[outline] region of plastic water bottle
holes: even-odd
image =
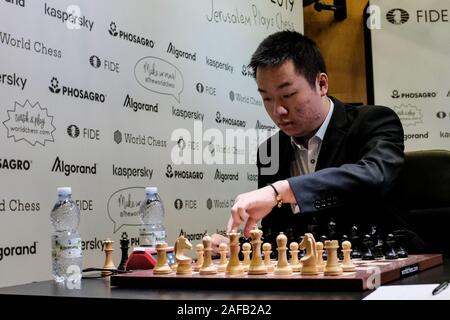
[[[77,230],[80,222],[80,211],[75,201],[71,199],[72,191],[70,187],[62,187],[57,188],[58,198],[51,211],[50,218],[53,228],[53,233],[51,238],[52,246],[52,274],[55,281],[59,283],[66,283],[68,288],[79,288],[79,284],[81,279],[82,263],[82,257],[81,238]]]
[[[161,198],[158,193],[158,189],[155,187],[147,187],[145,190],[145,198],[140,207],[140,218],[142,223],[142,227],[140,230],[140,246],[147,247],[151,247],[155,248],[157,243],[161,243],[166,241],[166,230],[164,224],[165,209]]]

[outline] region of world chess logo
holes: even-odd
[[[68,135],[73,138],[75,139],[75,138],[79,137],[80,133],[80,131],[79,127],[73,124],[69,126],[68,125],[67,131]]]
[[[172,166],[169,164],[168,166],[167,164],[166,173],[166,177],[168,178],[172,178],[174,175]]]
[[[233,91],[230,91],[229,94],[229,99],[232,101],[236,100],[235,99],[235,95]]]
[[[211,198],[208,198],[206,204],[207,208],[210,210],[211,210],[213,206],[213,202]]]
[[[113,135],[114,139],[114,141],[118,144],[120,144],[122,141],[122,133],[118,130],[116,130]]]
[[[116,26],[115,22],[111,22],[110,25],[110,29],[108,31],[111,36],[117,36],[118,34],[117,30],[117,26]]]
[[[409,14],[406,10],[399,8],[395,8],[390,10],[386,13],[386,19],[392,24],[396,25],[400,25],[406,23],[409,19]]]
[[[59,83],[57,78],[56,77],[52,77],[49,88],[50,92],[57,94],[62,90],[59,87]]]

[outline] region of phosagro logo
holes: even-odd
[[[397,90],[393,90],[392,93],[391,97],[395,99],[401,98],[406,99],[410,99],[429,98],[436,98],[437,94],[436,92],[424,92],[426,91],[420,92],[400,92]]]
[[[199,171],[175,170],[174,172],[172,165],[168,164],[166,168],[166,178],[185,179],[198,180],[202,180],[204,176],[204,172]]]
[[[242,127],[246,127],[246,121],[230,118],[223,117],[219,111],[216,112],[216,117],[215,119],[216,123],[233,126]]]
[[[81,174],[90,174],[95,175],[97,170],[97,162],[96,164],[95,162],[93,166],[83,165],[78,165],[66,163],[63,161],[58,157],[57,157],[52,167],[51,172],[59,172],[64,173],[64,175],[68,176],[74,173]]]
[[[133,34],[122,30],[118,30],[116,25],[115,22],[110,22],[110,27],[108,31],[111,36],[116,37],[118,36],[121,39],[128,41],[148,47],[153,48],[154,46],[154,41],[150,39]]]
[[[35,255],[37,250],[36,251],[36,246],[38,242],[39,241],[34,241],[32,245],[14,246],[12,246],[0,247],[0,261],[1,261],[6,257],[18,256],[29,255]]]
[[[406,10],[399,8],[395,8],[390,10],[386,13],[386,19],[392,24],[396,25],[400,25],[406,23],[409,19],[409,14]]]
[[[104,94],[86,90],[84,89],[80,89],[66,86],[62,86],[62,94],[69,97],[83,99],[92,101],[97,102],[104,103],[106,99],[106,95]],[[52,77],[49,88],[50,92],[57,94],[61,93],[61,89],[59,86],[59,82],[56,77]]]
[[[0,158],[0,169],[13,170],[23,170],[28,171],[30,168],[32,161],[28,160],[12,159]]]

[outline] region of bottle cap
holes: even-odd
[[[150,194],[154,194],[158,193],[158,188],[156,187],[147,187],[145,188],[145,192],[148,196]]]
[[[71,187],[58,187],[57,190],[58,196],[72,195],[72,191]]]

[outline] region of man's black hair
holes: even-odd
[[[312,88],[315,86],[316,77],[318,73],[326,73],[326,66],[322,54],[314,41],[298,32],[285,30],[275,33],[269,36],[262,41],[252,56],[249,66],[253,69],[256,78],[257,67],[273,66],[281,64],[291,58],[298,73],[305,77]]]

